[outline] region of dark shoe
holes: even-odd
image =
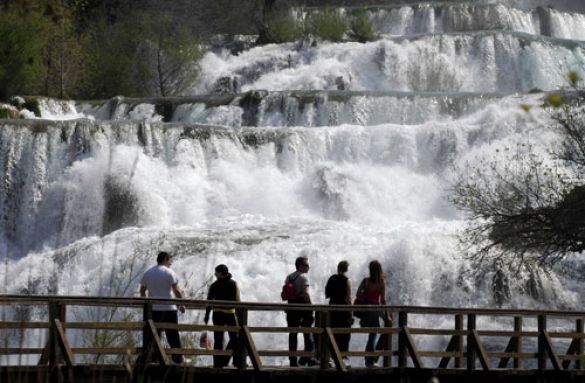
[[[320,362],[313,358],[300,358],[299,363],[300,365],[305,366],[314,366],[320,364],[318,363]]]

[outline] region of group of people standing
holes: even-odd
[[[165,252],[160,252],[157,257],[157,264],[145,272],[141,281],[140,296],[145,297],[169,299],[173,297],[183,298],[176,274],[171,268],[173,257]],[[295,271],[286,277],[283,288],[282,298],[292,304],[311,304],[310,283],[307,275],[310,269],[308,257],[298,257],[295,262]],[[386,280],[381,265],[377,260],[369,263],[369,276],[363,279],[358,288],[354,304],[386,305]],[[359,317],[361,327],[380,327],[381,319],[385,326],[391,326],[392,318],[390,312],[380,311],[332,311],[330,315],[330,326],[337,328],[351,327],[354,322],[353,316]],[[338,264],[337,273],[329,278],[325,290],[326,297],[331,305],[352,305],[352,281],[346,276],[349,266],[348,261],[343,261]],[[211,284],[207,297],[208,301],[240,301],[240,293],[238,285],[233,279],[226,265],[220,264],[215,269],[216,281]],[[203,321],[208,324],[212,312],[211,320],[215,326],[238,326],[238,320],[235,308],[218,307],[208,306]],[[178,323],[177,311],[184,312],[186,307],[167,304],[154,304],[153,309],[153,322]],[[294,328],[311,327],[314,322],[313,310],[286,310],[287,325]],[[314,358],[306,357],[289,357],[290,367],[315,365],[319,362]],[[181,348],[181,342],[177,330],[167,329],[165,334],[171,348]],[[336,341],[341,352],[348,351],[351,334],[335,334]],[[214,331],[214,349],[223,350],[225,331]],[[304,351],[314,352],[315,343],[312,334],[304,332]],[[226,349],[236,350],[239,335],[235,332],[228,332],[229,340]],[[230,356],[214,356],[214,367],[221,368],[229,364]],[[298,333],[289,333],[289,351],[296,351],[298,347]],[[371,332],[368,336],[366,351],[375,351],[377,334]],[[376,365],[377,357],[369,356],[365,358],[366,366],[371,367]],[[173,355],[173,361],[178,364],[183,363],[183,355]],[[233,364],[237,367],[239,358],[234,358]]]
[[[377,260],[369,263],[369,276],[363,279],[359,285],[354,303],[370,305],[386,305],[386,278],[381,265]],[[392,314],[384,310],[378,311],[330,311],[330,328],[351,328],[354,322],[354,314],[360,318],[360,327],[380,327],[381,319],[386,327],[392,325]],[[340,261],[337,267],[337,274],[332,275],[328,280],[325,289],[326,297],[331,305],[352,305],[352,281],[346,276],[350,264],[346,261]],[[307,276],[310,266],[307,257],[298,257],[295,262],[296,271],[286,277],[285,284],[293,283],[296,291],[296,299],[287,299],[289,303],[295,303],[312,304],[311,297],[309,291],[309,280]],[[287,310],[287,327],[311,327],[314,321],[313,312]],[[340,352],[348,352],[351,334],[345,334],[334,334]],[[302,365],[314,365],[318,362],[313,358],[303,358],[289,357],[291,367]],[[369,333],[365,351],[373,352],[376,348],[377,333]],[[314,351],[314,341],[311,333],[304,333],[304,351]],[[289,351],[297,351],[298,333],[290,333],[289,338]],[[374,356],[365,357],[366,366],[371,367],[375,366],[378,358]]]

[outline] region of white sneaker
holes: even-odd
[[[351,368],[351,365],[349,357],[345,356],[344,358],[343,356],[343,360],[345,367],[349,368],[350,366]]]
[[[378,363],[369,363],[365,365],[367,366],[365,367],[370,368],[375,368],[379,367]]]

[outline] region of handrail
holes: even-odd
[[[524,368],[524,361],[532,360],[530,367],[540,371],[552,368],[557,371],[566,370],[574,366],[574,370],[585,375],[585,312],[569,311],[396,306],[352,305],[320,305],[167,299],[128,297],[48,296],[0,295],[0,305],[48,305],[47,322],[0,321],[0,330],[48,329],[48,339],[45,348],[0,348],[0,355],[40,354],[39,365],[76,367],[76,355],[84,354],[137,356],[134,366],[139,370],[157,359],[162,367],[167,367],[172,355],[220,355],[234,357],[234,364],[244,365],[245,358],[249,356],[255,371],[262,371],[264,357],[316,357],[320,359],[322,369],[330,368],[328,362],[332,357],[337,371],[347,371],[343,357],[383,357],[383,368],[391,368],[396,357],[398,368],[429,369],[439,357],[438,369],[466,369],[473,372],[477,367],[489,372],[495,368],[516,370]],[[236,308],[239,321],[235,326],[223,326],[196,324],[173,324],[154,322],[152,306],[158,303],[184,304],[188,309],[202,310],[210,306],[222,308]],[[238,334],[234,350],[212,350],[193,348],[164,348],[159,335],[161,331],[170,329],[185,332],[210,331],[227,331]],[[142,331],[142,344],[112,347],[70,347],[66,330],[87,330]],[[127,322],[87,321],[67,322],[67,308],[71,306],[129,307],[142,310],[143,319]],[[261,350],[256,348],[253,335],[259,333],[309,333],[318,339],[316,351]],[[248,324],[248,313],[254,311],[285,311],[290,310],[315,311],[317,320],[314,327],[277,327]],[[330,326],[332,314],[337,311],[384,311],[397,313],[393,326],[385,327],[336,328]],[[342,334],[361,334],[376,333],[382,338],[374,351],[340,350],[337,338]],[[413,315],[451,316],[454,320],[451,328],[429,326],[430,328],[409,326],[409,317]],[[478,328],[478,316],[513,318],[508,329]],[[432,349],[421,349],[415,340],[416,336],[435,336],[449,342],[446,347],[434,345]],[[554,318],[575,323],[574,330],[547,329],[547,318]],[[509,340],[505,349],[486,345],[485,338],[505,337]],[[537,329],[522,326],[524,317],[537,319]],[[522,341],[527,338],[535,339],[531,346],[523,346]],[[393,336],[398,337],[397,348],[393,349]],[[563,348],[570,339],[570,344],[566,351],[558,351]]]
[[[308,310],[319,312],[344,311],[355,311],[358,306],[360,311],[385,311],[396,312],[405,311],[410,314],[451,315],[462,315],[475,314],[479,316],[515,316],[536,317],[540,315],[545,315],[551,317],[585,317],[585,311],[555,310],[475,308],[470,307],[462,308],[431,306],[385,305],[361,305],[357,306],[343,305],[311,304],[297,304],[254,302],[215,301],[183,299],[167,299],[132,297],[102,297],[46,295],[12,295],[0,294],[0,305],[23,304],[36,305],[50,302],[78,306],[114,306],[130,308],[142,308],[146,303],[184,305],[188,308],[195,309],[203,309],[207,307],[246,309],[260,311]]]

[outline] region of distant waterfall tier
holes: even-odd
[[[448,94],[440,93],[329,91],[250,91],[246,93],[174,98],[117,98],[100,102],[67,102],[50,99],[39,99],[39,118],[50,120],[68,118],[90,118],[100,120],[141,120],[229,126],[233,127],[250,126],[303,126],[307,127],[326,126],[335,126],[344,124],[365,125],[376,125],[390,123],[411,125],[423,123],[427,121],[457,118],[474,113],[490,104],[495,103],[507,98],[505,94],[495,93],[464,93]]]
[[[472,33],[442,34],[389,38],[369,43],[320,44],[316,47],[297,48],[293,44],[271,45],[254,48],[237,56],[210,53],[201,61],[201,80],[194,90],[197,94],[213,92],[221,79],[230,78],[243,91],[264,89],[269,91],[292,90],[328,90],[438,92],[525,92],[536,89],[543,90],[556,89],[567,84],[565,76],[568,71],[576,70],[584,75],[585,55],[581,44],[573,41],[548,38],[519,33],[497,32],[476,32]]]
[[[350,18],[358,11],[365,9],[368,17],[371,21],[375,31],[382,34],[397,35],[411,35],[433,33],[483,31],[484,30],[501,30],[527,33],[566,39],[585,40],[585,15],[566,12],[545,6],[537,6],[538,2],[533,2],[533,6],[528,9],[515,8],[507,3],[479,3],[447,1],[443,2],[424,2],[416,4],[388,5],[382,6],[337,8],[337,12]],[[295,14],[299,20],[308,21],[312,15],[323,12],[323,8],[307,8],[298,10]]]

